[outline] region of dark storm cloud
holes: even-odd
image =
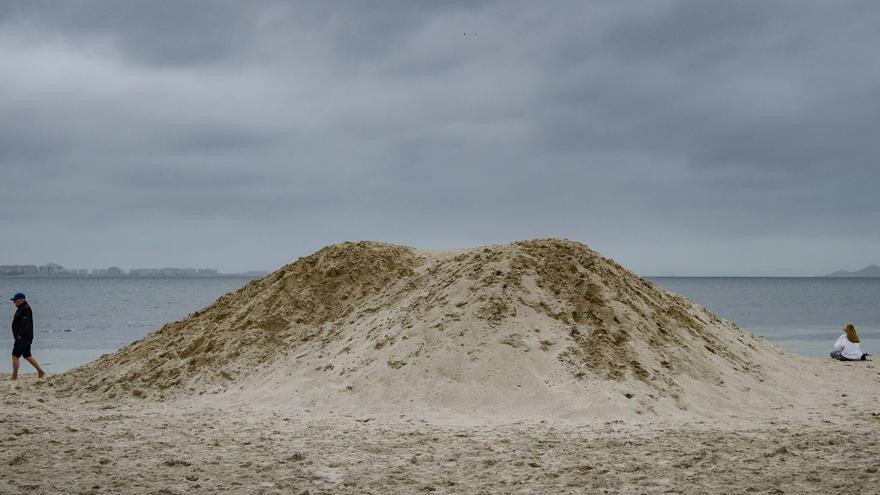
[[[643,273],[814,273],[875,263],[880,241],[875,225],[880,209],[874,198],[880,179],[876,130],[880,121],[880,67],[874,55],[880,9],[870,2],[479,2],[391,2],[75,1],[67,2],[0,2],[0,154],[2,206],[21,212],[0,222],[0,228],[28,234],[0,245],[0,263],[57,261],[73,266],[174,264],[215,265],[224,269],[271,268],[329,242],[365,237],[437,249],[552,235],[581,239]]]

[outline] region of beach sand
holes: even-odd
[[[58,376],[0,383],[0,493],[879,493],[880,369],[872,362],[846,363],[791,355],[680,296],[665,291],[577,242],[551,239],[436,253],[374,242],[346,243],[321,249],[112,354]]]
[[[721,413],[711,420],[668,417],[588,422],[551,421],[430,421],[414,417],[393,418],[334,414],[279,407],[215,407],[210,401],[163,404],[88,400],[56,396],[52,388],[29,375],[15,385],[0,375],[0,440],[0,494],[64,493],[376,493],[861,493],[880,493],[880,410],[876,399],[880,390],[880,372],[874,363],[843,363],[812,359],[811,364],[825,379],[826,388],[813,395],[811,407],[797,409],[780,405],[772,414],[725,416]]]

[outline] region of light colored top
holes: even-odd
[[[853,343],[849,341],[845,334],[842,334],[836,341],[834,345],[834,351],[841,351],[842,356],[848,359],[853,359],[857,360],[861,358],[863,354],[860,349],[859,343]]]

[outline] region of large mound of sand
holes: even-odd
[[[648,282],[579,243],[552,239],[437,253],[372,242],[345,243],[324,248],[230,294],[181,321],[170,323],[138,342],[56,379],[64,392],[150,399],[209,397],[217,400],[268,403],[296,408],[348,410],[375,413],[504,414],[508,416],[614,417],[687,411],[700,415],[797,401],[797,390],[810,386],[808,373],[799,373],[800,361],[691,302]]]

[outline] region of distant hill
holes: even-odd
[[[858,278],[880,278],[880,266],[875,265],[871,265],[860,270],[852,272],[848,271],[838,271],[825,276],[828,277],[832,277],[843,278],[847,277]]]

